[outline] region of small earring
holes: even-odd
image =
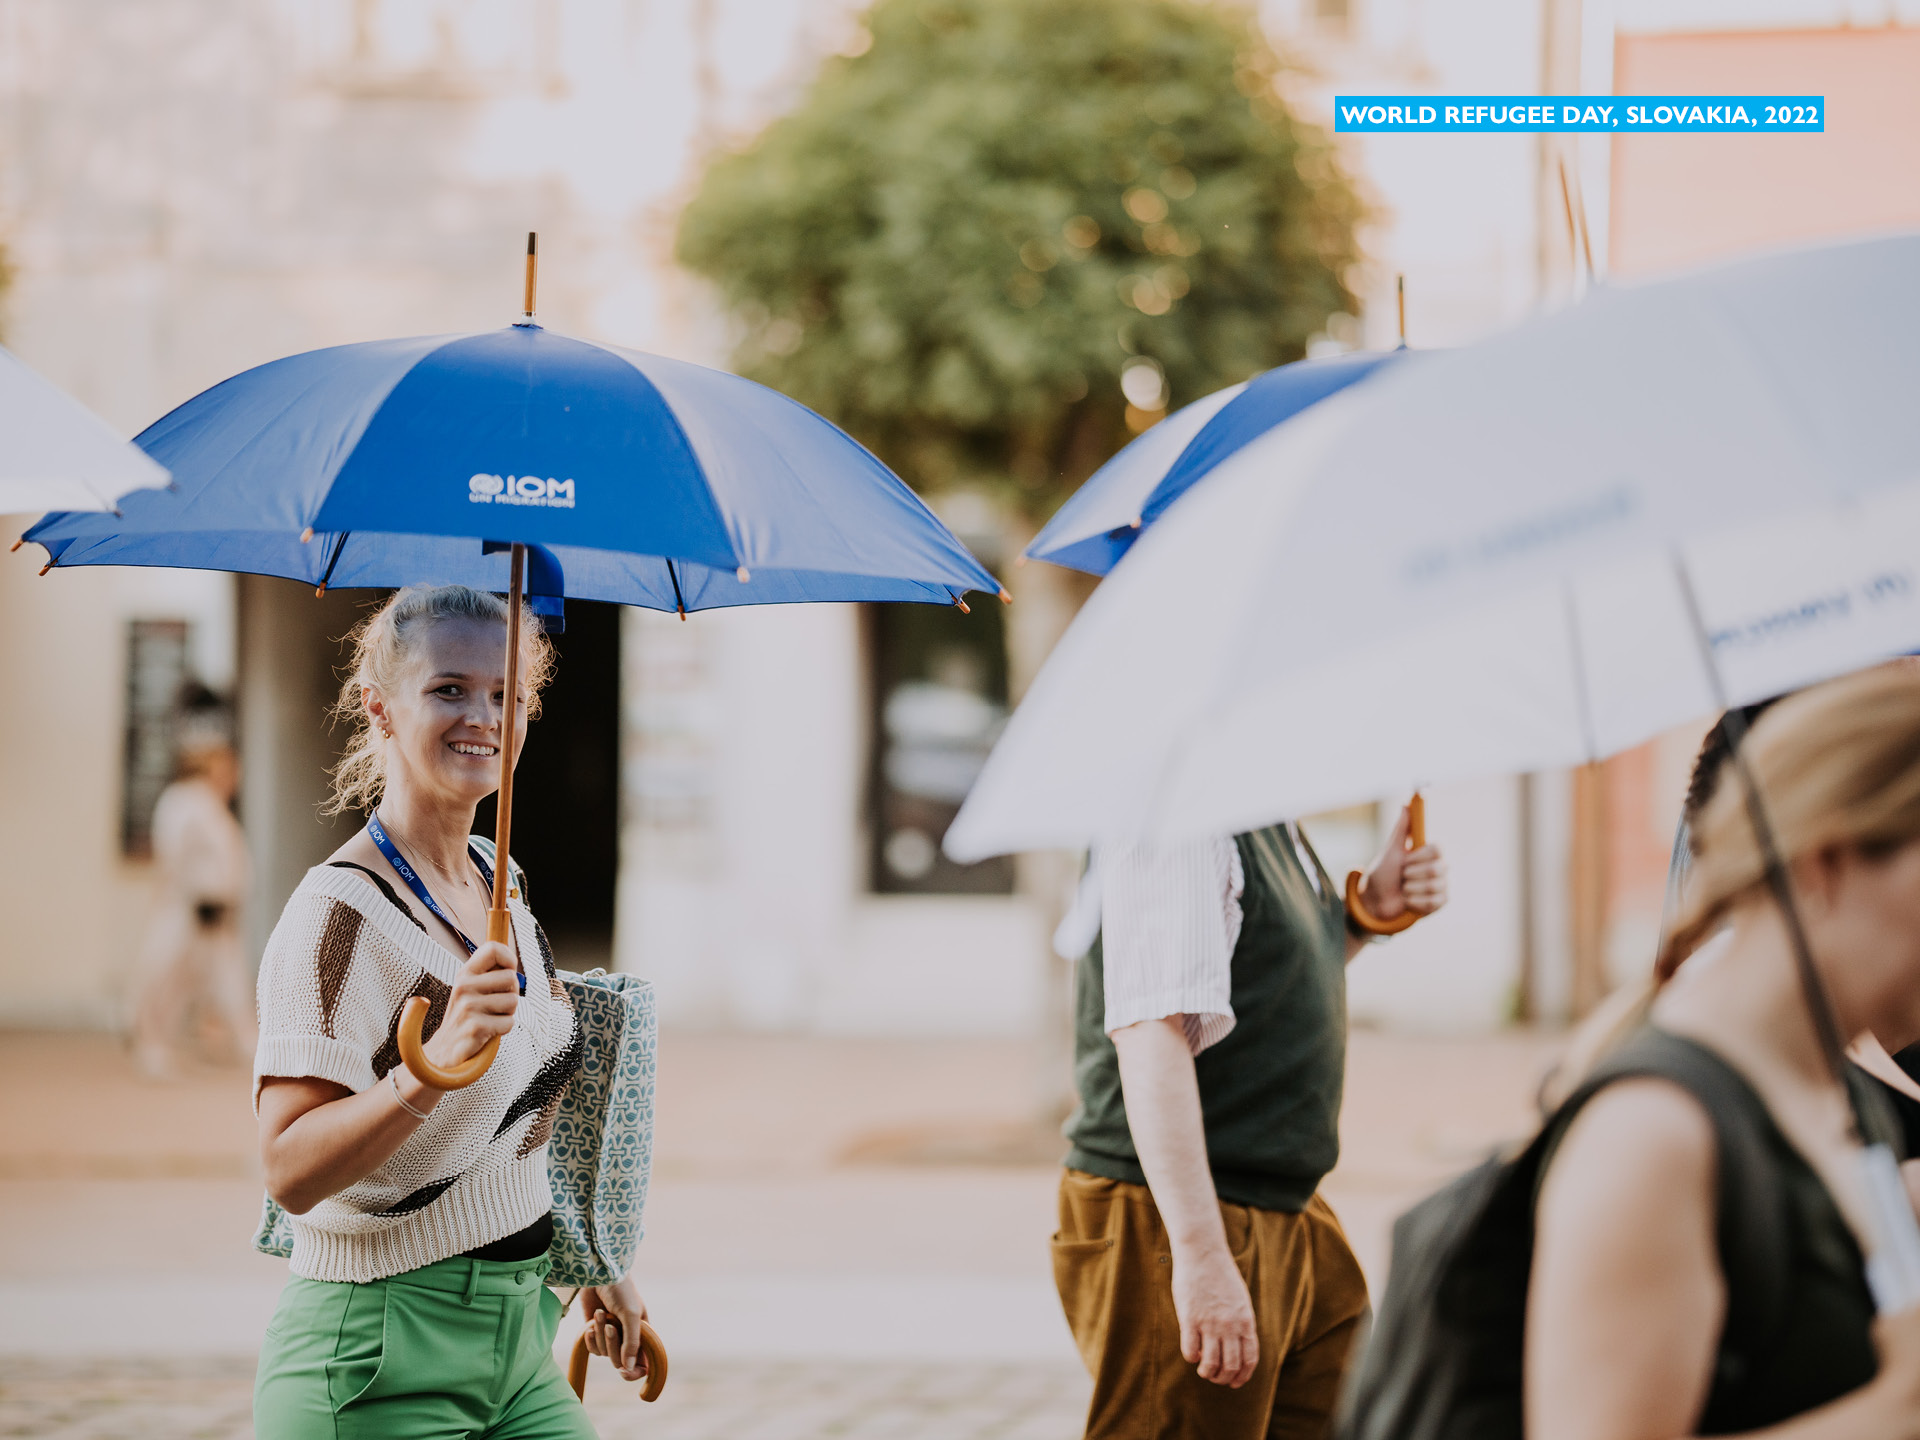
[[[394,733],[390,726],[381,726],[381,732],[384,738],[391,739]]]

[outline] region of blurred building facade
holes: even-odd
[[[130,434],[226,374],[297,350],[387,335],[482,328],[514,318],[525,230],[547,232],[542,314],[565,329],[605,333],[667,324],[647,206],[675,183],[694,122],[688,17],[650,7],[523,0],[487,5],[335,0],[5,0],[0,5],[0,234],[15,272],[3,315],[8,345]],[[5,707],[6,824],[0,826],[0,894],[20,918],[3,950],[8,1023],[109,1024],[145,903],[146,863],[122,844],[133,674],[164,684],[138,644],[139,622],[175,622],[189,637],[172,679],[196,678],[235,695],[246,771],[242,804],[255,856],[254,946],[301,871],[338,841],[315,811],[334,742],[325,721],[338,645],[364,597],[313,598],[295,585],[190,572],[80,571],[37,579],[25,552],[2,570],[9,673],[22,676],[28,703]],[[579,181],[614,143],[629,157],[602,186]]]
[[[1575,303],[1596,282],[1639,279],[1764,248],[1920,224],[1920,84],[1920,4],[1910,0],[1550,0],[1521,6],[1481,0],[1436,9],[1413,0],[1269,0],[1261,9],[1271,28],[1295,38],[1295,102],[1325,121],[1335,93],[1825,94],[1830,99],[1826,134],[1780,138],[1703,136],[1346,136],[1351,164],[1371,187],[1382,214],[1367,244],[1365,343],[1393,344],[1395,276],[1406,277],[1408,340],[1416,346],[1461,344],[1524,315]],[[1588,770],[1455,787],[1433,798],[1433,832],[1452,846],[1457,896],[1451,911],[1354,965],[1354,1014],[1394,1025],[1484,1025],[1501,1011],[1548,1022],[1582,1013],[1616,984],[1647,972],[1657,941],[1670,845],[1703,720]]]
[[[728,337],[706,298],[670,264],[673,215],[706,148],[753,129],[792,98],[820,56],[858,36],[856,7],[838,0],[0,0],[0,235],[16,273],[3,310],[7,344],[130,434],[225,374],[299,349],[395,334],[484,328],[513,318],[522,232],[542,231],[541,318],[567,331],[720,364]],[[1064,1007],[1065,971],[1044,944],[1078,859],[1036,855],[959,872],[936,853],[939,833],[1001,722],[1086,590],[1066,575],[1010,563],[1025,535],[986,501],[958,494],[936,504],[1017,597],[969,617],[847,607],[768,608],[675,617],[573,606],[552,701],[526,752],[517,845],[566,960],[648,973],[675,1023],[849,1033],[1053,1034]],[[255,947],[300,873],[342,838],[316,811],[337,737],[324,724],[345,633],[367,598],[196,572],[84,570],[38,578],[25,552],[0,559],[0,658],[20,700],[0,709],[0,898],[13,922],[0,949],[0,1024],[111,1024],[145,901],[146,863],[126,845],[132,755],[169,684],[192,677],[235,696],[255,885]],[[1405,274],[1413,345],[1461,345],[1585,287],[1559,186],[1560,161],[1586,200],[1598,265],[1630,274],[1766,242],[1920,218],[1920,206],[1846,210],[1812,148],[1793,182],[1822,204],[1760,198],[1780,142],[1678,137],[1658,153],[1504,136],[1355,137],[1349,159],[1374,198],[1364,313],[1325,344],[1394,344],[1393,278]],[[1355,965],[1354,1013],[1383,1023],[1459,1029],[1495,1025],[1521,1005],[1550,1018],[1645,951],[1645,881],[1678,801],[1685,737],[1609,765],[1604,780],[1552,776],[1451,787],[1430,797],[1434,829],[1454,854],[1456,902],[1446,915]],[[1300,68],[1287,82],[1292,101],[1325,121],[1335,92],[1843,88],[1913,73],[1910,32],[1862,29],[1858,44],[1817,33],[1856,18],[1839,1],[1470,0],[1266,0],[1261,18]],[[1310,825],[1332,869],[1359,862],[1376,841],[1381,811],[1365,806]],[[1840,56],[1818,81],[1789,80],[1803,44]],[[1803,26],[1769,48],[1739,28]],[[1836,105],[1829,140],[1853,146]],[[1800,225],[1774,232],[1755,207]]]

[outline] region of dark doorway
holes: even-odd
[[[559,965],[574,970],[611,966],[619,823],[620,621],[618,606],[569,600],[564,633],[552,637],[559,656],[553,680],[542,699],[542,715],[532,726],[517,769],[512,852],[527,873],[530,903],[552,941]],[[476,818],[476,831],[494,833],[495,802],[487,800]]]
[[[950,860],[938,845],[985,762],[1008,714],[1008,678],[1004,623],[998,604],[981,604],[967,614],[952,606],[900,603],[868,606],[868,632],[875,707],[870,787],[872,811],[871,889],[882,894],[1009,894],[1014,888],[1013,860],[1002,856],[964,867]]]

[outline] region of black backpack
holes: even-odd
[[[1720,1352],[1724,1364],[1762,1356],[1786,1318],[1789,1280],[1786,1197],[1768,1139],[1772,1122],[1752,1090],[1714,1054],[1678,1036],[1647,1028],[1601,1063],[1517,1156],[1492,1158],[1413,1207],[1394,1225],[1390,1275],[1369,1342],[1350,1379],[1334,1432],[1336,1440],[1522,1440],[1522,1355],[1537,1192],[1547,1160],[1579,1109],[1606,1085],[1626,1077],[1659,1076],[1680,1085],[1699,1099],[1713,1122],[1718,1145],[1717,1236],[1730,1299]]]

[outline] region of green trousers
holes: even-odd
[[[551,1356],[562,1305],[542,1283],[550,1264],[545,1258],[522,1262],[495,1262],[453,1258],[368,1284],[319,1282],[294,1276],[286,1286],[264,1340],[254,1392],[255,1434],[265,1440],[591,1440],[596,1434]]]

